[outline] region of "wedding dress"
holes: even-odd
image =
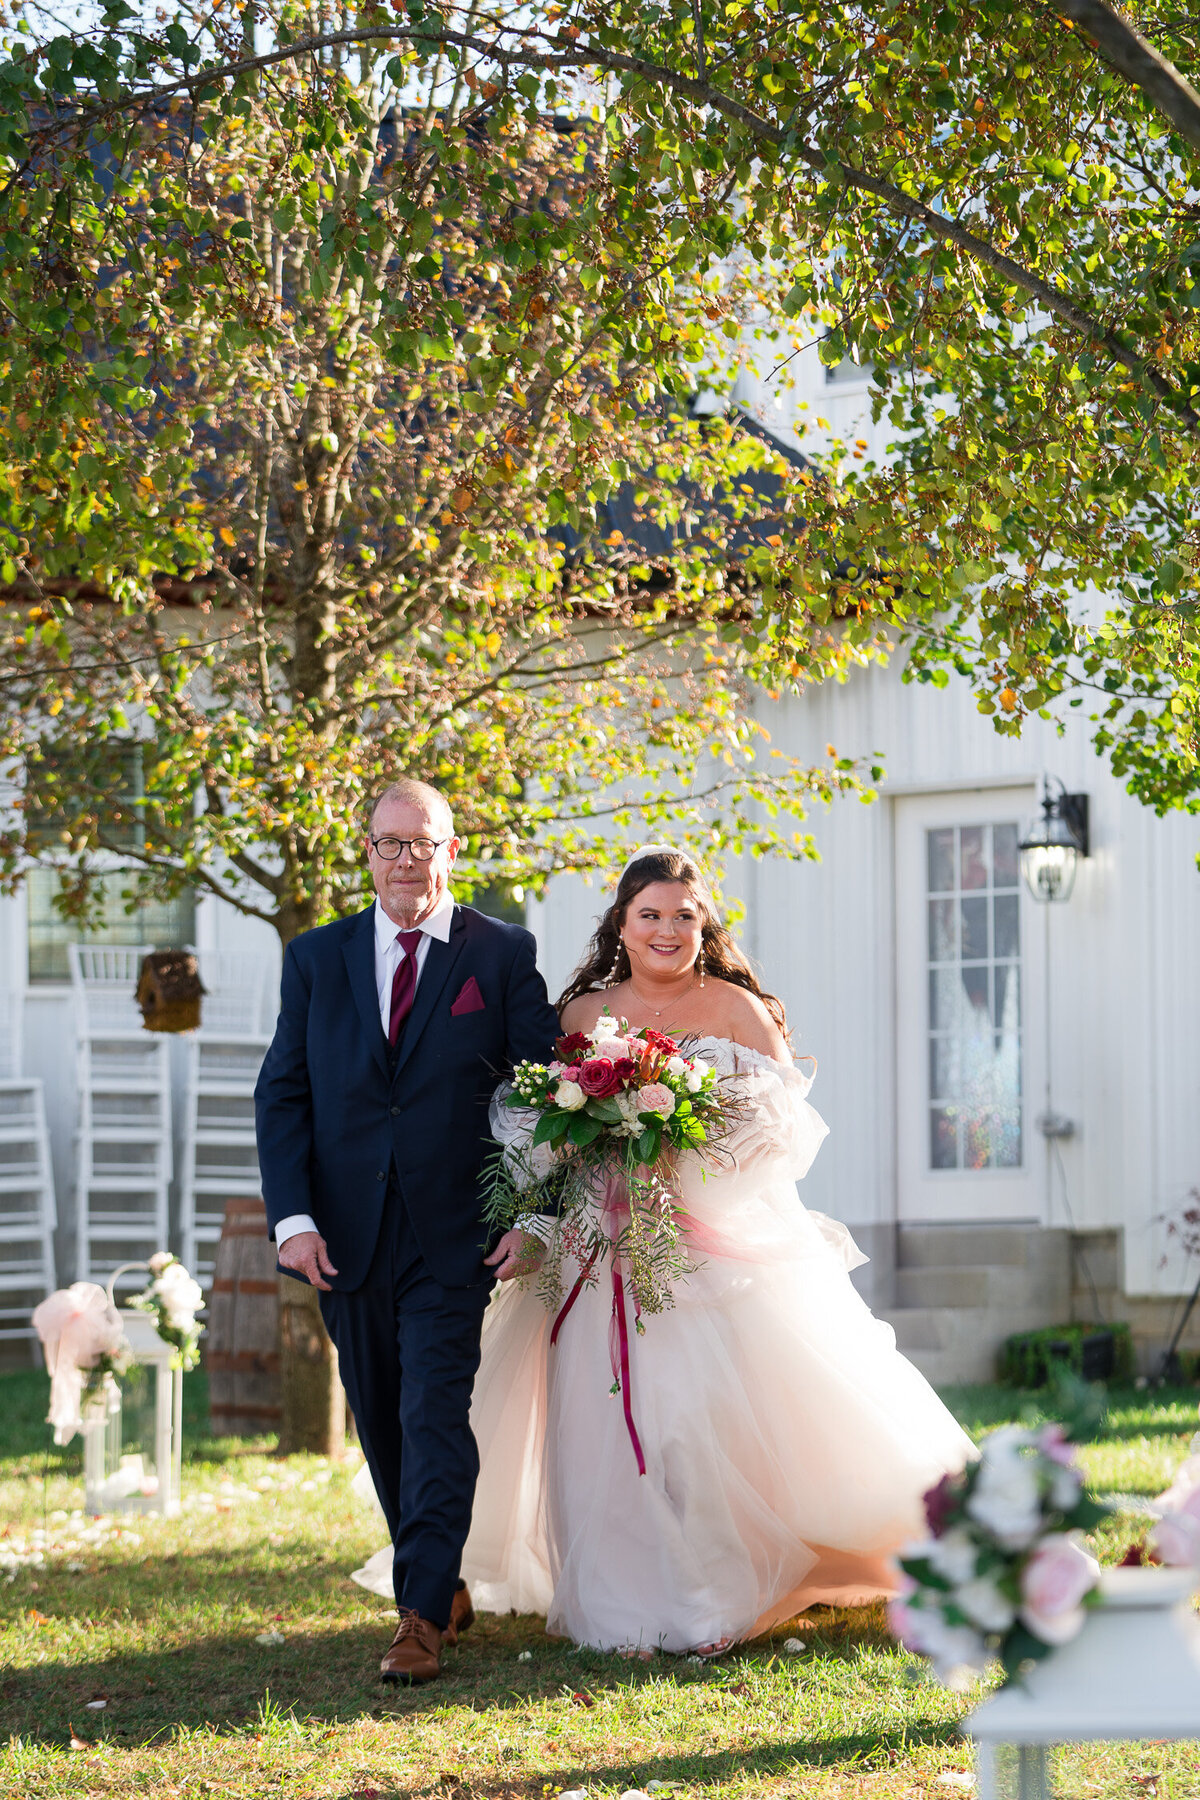
[[[615,1395],[609,1355],[614,1296],[606,1278],[582,1287],[552,1346],[553,1315],[533,1289],[506,1283],[489,1304],[471,1416],[482,1465],[463,1570],[478,1610],[545,1613],[548,1631],[596,1648],[684,1650],[756,1634],[818,1602],[853,1606],[897,1591],[889,1556],[923,1529],[921,1494],[972,1454],[970,1440],[855,1291],[847,1271],[865,1260],[844,1226],[801,1206],[794,1183],[809,1167],[828,1129],[806,1099],[812,1077],[726,1039],[706,1038],[687,1044],[732,1083],[742,1104],[736,1128],[719,1158],[682,1157],[677,1174],[697,1269],[675,1283],[674,1305],[628,1334],[628,1393]],[[391,1596],[391,1547],[354,1574],[363,1585]],[[634,1437],[642,1448],[647,1473],[640,1475]]]

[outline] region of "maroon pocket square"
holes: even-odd
[[[465,983],[451,1006],[451,1016],[458,1016],[475,1012],[485,1009],[485,1003],[476,980],[472,975]]]

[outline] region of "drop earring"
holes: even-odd
[[[617,972],[619,968],[624,947],[623,940],[619,939],[612,964],[605,979],[605,986],[610,987],[617,985],[619,978]]]
[[[696,961],[696,969],[698,980],[698,984],[702,989],[705,984],[706,963],[704,950],[702,946]]]

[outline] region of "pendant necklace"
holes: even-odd
[[[663,1014],[673,1011],[696,987],[695,975],[687,988],[673,1001],[661,1008],[654,1008],[638,993],[631,976],[627,979],[633,997],[656,1019],[662,1018]]]

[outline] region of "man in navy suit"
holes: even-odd
[[[507,1280],[533,1264],[538,1242],[518,1229],[505,1233],[488,1254],[480,1178],[489,1151],[488,1103],[505,1070],[520,1059],[549,1060],[558,1028],[528,931],[454,904],[446,886],[459,846],[446,798],[425,783],[403,780],[382,794],[371,815],[366,850],[377,898],[369,910],[298,936],[284,954],[279,1022],[256,1089],[259,1157],[267,1215],[282,1270],[316,1286],[368,1464],[392,1534],[399,1627],[380,1668],[385,1681],[418,1682],[438,1676],[441,1648],[474,1618],[459,1573],[479,1467],[469,1414],[484,1311],[495,1279]]]

